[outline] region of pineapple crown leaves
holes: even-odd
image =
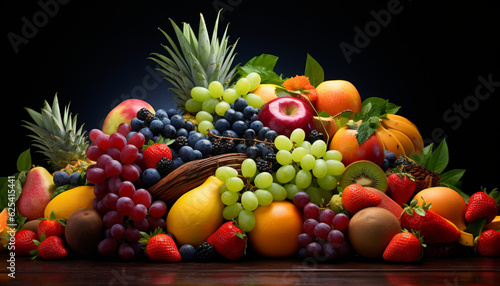
[[[157,63],[160,67],[156,69],[166,75],[165,78],[174,85],[173,91],[177,93],[179,97],[178,100],[182,103],[191,98],[190,91],[194,86],[202,86],[207,87],[210,82],[216,80],[227,86],[230,81],[236,72],[236,67],[232,68],[232,64],[236,54],[234,53],[237,41],[232,46],[228,44],[229,38],[227,35],[228,25],[227,25],[221,41],[217,37],[220,13],[220,11],[216,19],[211,39],[202,13],[200,17],[199,29],[197,38],[191,26],[187,23],[183,23],[182,30],[171,18],[170,21],[175,33],[180,49],[166,32],[160,29],[171,46],[161,45],[167,52],[170,57],[157,53],[152,53],[150,59]]]
[[[416,199],[411,201],[410,204],[410,205],[405,204],[403,207],[403,211],[401,215],[401,216],[406,212],[408,215],[413,216],[413,209],[418,215],[423,216],[427,215],[426,214],[426,210],[428,210],[431,208],[432,204],[433,203],[427,204],[425,201],[422,196],[422,199],[423,201],[421,206],[418,205],[418,200]]]
[[[52,105],[52,107],[46,100],[41,112],[37,112],[30,108],[26,108],[27,112],[33,120],[33,122],[23,121],[25,127],[34,133],[27,136],[33,139],[33,145],[39,148],[41,153],[45,155],[54,169],[59,169],[64,168],[67,164],[76,162],[80,159],[85,157],[85,152],[88,145],[83,127],[83,124],[77,129],[77,114],[73,117],[69,110],[69,103],[64,109],[64,114],[61,113],[56,92]]]

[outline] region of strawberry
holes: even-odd
[[[207,243],[212,244],[220,255],[226,258],[231,260],[235,260],[239,259],[245,255],[247,237],[239,227],[235,225],[234,221],[228,221],[218,228],[218,230],[206,239]]]
[[[424,242],[428,244],[441,242],[446,243],[457,241],[460,236],[460,230],[452,223],[435,212],[429,209],[431,204],[427,205],[424,200],[422,206],[417,206],[418,200],[413,200],[410,205],[406,205],[402,213],[400,221],[401,221],[401,227],[411,230],[420,231],[420,234],[423,238]]]
[[[43,234],[40,242],[36,240],[34,242],[37,244],[38,248],[29,254],[35,254],[34,258],[41,257],[39,258],[50,260],[65,258],[68,254],[68,252],[64,246],[64,242],[62,238],[58,236],[51,236],[46,238]]]
[[[57,236],[64,239],[65,225],[66,220],[64,219],[56,219],[54,212],[53,210],[48,218],[46,218],[42,219],[37,228],[37,235],[39,240],[41,240],[41,236],[44,235],[47,237],[53,236]]]
[[[475,239],[475,249],[477,253],[483,256],[500,256],[500,231],[491,229],[483,232]]]
[[[344,189],[342,193],[342,202],[345,208],[349,213],[353,214],[364,208],[369,207],[376,206],[381,203],[381,198],[374,193],[366,189],[362,186],[357,184],[351,184]]]
[[[143,156],[143,161],[147,168],[156,168],[157,163],[164,157],[172,161],[172,154],[170,149],[167,144],[164,143],[168,141],[166,141],[160,138],[156,143],[150,145],[146,145],[142,148],[144,149]]]
[[[400,233],[396,234],[391,240],[387,246],[383,254],[383,258],[388,261],[403,262],[414,262],[420,260],[423,256],[423,248],[425,245],[418,231],[416,233],[415,231],[409,232],[405,229]]]
[[[35,240],[37,239],[37,235],[34,231],[30,230],[21,230],[17,232],[16,231],[15,237],[14,235],[15,243],[13,251],[17,255],[29,255],[31,251],[36,250],[37,246],[34,241]]]
[[[152,260],[159,261],[177,262],[181,261],[181,256],[175,243],[171,236],[164,234],[160,227],[150,235],[146,233],[142,232],[143,238],[140,239],[139,242],[146,245],[145,250],[146,255]]]
[[[486,218],[486,224],[490,223],[495,217],[498,213],[498,206],[496,201],[489,195],[483,190],[473,194],[470,198],[468,203],[467,208],[465,215],[466,221],[471,222],[481,218]]]
[[[415,190],[416,184],[413,176],[407,173],[402,172],[400,173],[394,173],[390,174],[387,178],[387,189],[385,193],[401,206],[407,203],[412,196]]]

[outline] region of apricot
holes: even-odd
[[[344,80],[328,80],[330,81],[325,81],[319,84],[316,88],[318,95],[315,105],[316,110],[321,111],[325,111],[334,117],[344,111],[361,112],[362,102],[358,91],[354,85],[348,81]]]
[[[280,86],[273,84],[260,84],[255,90],[251,92],[251,93],[259,95],[264,101],[264,103],[265,103],[274,99],[278,97],[275,92],[275,88]]]

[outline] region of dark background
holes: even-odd
[[[498,186],[498,107],[500,86],[481,87],[480,92],[490,91],[490,97],[479,99],[475,96],[476,87],[481,84],[480,77],[500,85],[499,3],[495,1],[448,1],[430,4],[423,1],[253,1],[249,0],[187,1],[41,1],[10,1],[2,4],[1,12],[3,75],[2,149],[1,177],[16,173],[16,157],[30,146],[27,129],[22,127],[22,120],[31,120],[23,107],[41,110],[44,100],[51,102],[57,91],[61,107],[71,102],[71,110],[87,131],[100,127],[107,113],[119,102],[128,98],[139,98],[149,102],[156,109],[172,106],[170,84],[150,72],[156,65],[146,57],[152,52],[163,52],[160,45],[168,42],[156,28],[160,27],[173,36],[169,18],[178,23],[189,22],[197,33],[200,13],[204,13],[210,32],[218,10],[224,7],[219,35],[228,22],[231,44],[239,38],[235,63],[244,63],[254,56],[266,53],[280,56],[275,71],[286,76],[303,75],[307,52],[324,67],[325,79],[344,79],[354,83],[363,99],[373,96],[385,98],[403,107],[398,112],[416,123],[427,143],[438,142],[443,138],[432,134],[439,131],[446,136],[450,151],[450,168],[467,168],[463,181],[463,190],[469,194],[479,190],[481,186],[491,189]],[[341,42],[355,47],[356,27],[372,36],[348,61],[340,48]],[[398,10],[381,25],[375,23],[374,14],[386,9],[393,4]],[[19,44],[16,52],[8,34],[25,38],[26,43]],[[42,157],[33,152],[34,164],[43,165]],[[32,24],[37,21],[36,30],[26,31],[26,20]],[[43,6],[51,8],[44,12]]]

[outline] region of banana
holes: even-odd
[[[423,151],[424,145],[423,139],[418,130],[416,126],[407,122],[402,120],[398,120],[393,116],[387,117],[389,118],[381,120],[381,124],[386,128],[390,128],[395,129],[403,133],[411,140],[414,145],[416,153],[419,154]]]
[[[395,154],[397,158],[400,158],[400,156],[406,157],[406,154],[403,146],[396,136],[395,136],[386,129],[384,127],[381,123],[380,125],[376,131],[377,133],[380,137],[384,144],[386,150],[387,150]]]
[[[416,151],[414,146],[411,140],[405,134],[398,130],[390,128],[388,128],[387,131],[388,131],[394,135],[400,142],[402,144],[404,149],[407,156],[410,156],[417,152]]]
[[[472,234],[471,233],[463,232],[465,231],[460,231],[460,235],[461,234],[458,240],[458,243],[464,246],[474,247],[474,238]]]
[[[387,114],[387,118],[393,120],[397,121],[401,121],[409,124],[414,126],[416,128],[418,127],[411,121],[405,117],[401,116],[402,115],[391,114]]]
[[[492,229],[496,230],[500,230],[500,216],[496,216],[493,220],[493,221],[486,225],[485,226],[483,229],[484,230]]]

